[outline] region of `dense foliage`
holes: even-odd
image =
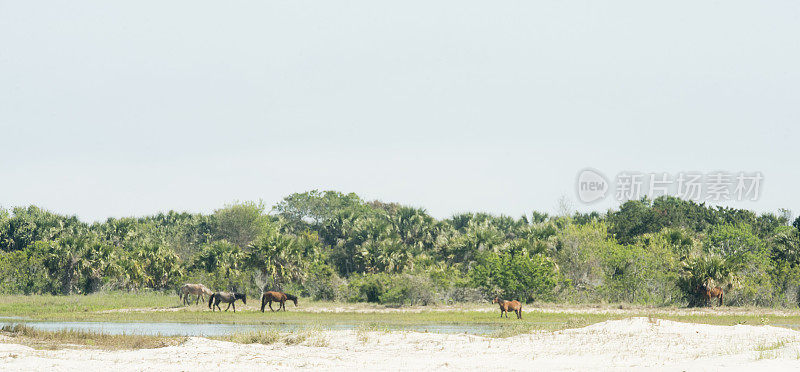
[[[704,305],[698,288],[703,285],[724,286],[728,305],[797,306],[800,287],[800,218],[792,222],[788,212],[758,215],[747,210],[708,206],[671,197],[628,201],[614,212],[552,216],[538,212],[518,218],[468,212],[439,221],[421,209],[378,201],[366,202],[354,194],[312,191],[289,196],[270,209],[259,203],[236,203],[208,215],[171,212],[140,218],[111,218],[102,223],[86,224],[75,217],[55,214],[34,206],[0,210],[0,291],[7,293],[88,293],[108,289],[173,291],[183,282],[201,282],[217,290],[236,290],[256,294],[264,289],[288,290],[320,300],[366,301],[400,305],[482,300],[496,295],[521,301],[618,302],[649,304]]]

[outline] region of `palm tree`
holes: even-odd
[[[226,241],[217,241],[207,245],[198,253],[190,268],[197,268],[210,273],[215,272],[219,272],[227,279],[236,276],[240,273],[240,264],[243,258],[243,254],[237,246]]]
[[[88,270],[88,262],[82,259],[89,243],[88,238],[85,234],[80,235],[70,234],[60,238],[57,242],[50,242],[45,248],[44,263],[51,275],[58,278],[60,287],[60,292],[65,295],[73,292],[76,288],[82,276]]]
[[[82,253],[81,259],[83,263],[82,267],[84,271],[83,276],[87,279],[84,288],[84,292],[89,293],[97,291],[102,284],[103,280],[114,279],[122,275],[122,268],[119,263],[119,259],[116,250],[111,246],[97,242],[92,242]]]
[[[695,306],[701,304],[702,299],[700,288],[717,286],[731,288],[735,286],[738,282],[737,274],[740,264],[731,259],[725,259],[718,255],[711,254],[707,254],[702,256],[691,258],[683,263],[683,274],[679,282],[680,287],[689,295],[689,304]]]
[[[773,249],[772,253],[776,261],[784,261],[790,263],[790,265],[796,265],[800,264],[800,230],[792,228],[785,228],[778,232],[770,239],[773,244]]]
[[[292,279],[297,280],[301,279],[303,275],[302,268],[302,255],[298,245],[294,237],[281,234],[276,230],[272,229],[260,237],[253,243],[249,246],[246,255],[246,262],[248,266],[255,268],[267,284],[278,289],[288,280]]]
[[[128,262],[126,266],[135,270],[141,283],[155,289],[163,289],[177,283],[180,279],[182,275],[178,256],[173,251],[162,244],[152,243],[139,243],[133,251],[130,256],[132,262]]]

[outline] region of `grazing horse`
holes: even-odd
[[[268,291],[263,293],[261,299],[261,312],[265,312],[265,307],[268,303],[271,311],[275,311],[271,305],[273,301],[280,303],[278,311],[282,308],[286,312],[285,303],[288,299],[289,300],[293,301],[296,307],[298,306],[298,298],[293,295],[281,292],[272,291]]]
[[[711,287],[704,283],[699,285],[699,291],[703,298],[706,304],[710,304],[710,303],[713,298],[719,298],[718,306],[723,306],[723,300],[724,292],[722,288],[718,286],[714,287]]]
[[[499,297],[495,297],[491,303],[498,303],[501,311],[501,319],[505,313],[506,318],[508,317],[507,312],[510,310],[515,312],[518,320],[522,318],[522,305],[519,301],[513,300],[515,301],[507,301],[499,299]]]
[[[221,311],[222,310],[219,306],[220,302],[228,303],[228,307],[224,310],[227,311],[233,305],[234,314],[236,312],[235,305],[235,301],[241,299],[246,306],[246,295],[242,293],[220,292],[215,292],[210,296],[209,301],[209,307],[213,312],[215,307]]]
[[[204,295],[211,295],[213,292],[202,284],[190,284],[188,283],[183,285],[180,289],[180,293],[179,295],[184,305],[190,304],[190,299],[189,301],[188,295],[197,295],[196,304],[197,305],[202,297],[205,302]]]

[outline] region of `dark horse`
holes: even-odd
[[[510,310],[515,312],[518,320],[522,318],[522,304],[518,301],[507,301],[499,299],[499,297],[495,297],[491,303],[498,303],[501,311],[501,319],[505,313],[506,318],[508,317],[507,313]]]
[[[215,307],[221,311],[222,310],[219,306],[220,302],[228,303],[228,307],[224,310],[227,311],[233,305],[234,312],[236,312],[235,305],[234,301],[241,299],[246,306],[246,295],[242,293],[220,292],[215,292],[210,296],[208,305],[210,309],[215,310]]]
[[[700,294],[703,298],[705,304],[709,304],[713,298],[719,298],[718,306],[722,306],[723,302],[724,292],[722,288],[718,286],[714,287],[710,287],[705,283],[703,283],[698,286],[698,290]]]
[[[286,312],[285,303],[288,299],[289,300],[293,301],[296,307],[298,304],[298,298],[295,296],[287,293],[272,291],[267,291],[262,294],[261,301],[261,312],[265,312],[265,307],[268,303],[271,311],[275,311],[271,305],[273,301],[281,303],[280,304],[278,311],[282,308]]]

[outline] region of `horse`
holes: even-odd
[[[513,300],[515,301],[507,301],[499,299],[499,297],[495,297],[491,303],[498,303],[500,308],[501,314],[501,319],[505,313],[506,318],[508,317],[507,313],[510,309],[516,313],[517,319],[522,319],[522,305],[519,301]]]
[[[723,302],[724,292],[722,288],[718,286],[714,287],[709,287],[707,284],[703,283],[699,285],[699,291],[703,298],[704,298],[705,304],[709,304],[713,298],[719,298],[718,306],[722,306]]]
[[[201,298],[205,301],[204,295],[211,295],[213,292],[202,284],[190,284],[188,283],[183,285],[180,289],[179,297],[182,301],[184,305],[191,304],[189,300],[188,295],[197,295],[196,304],[197,305]]]
[[[293,301],[296,307],[298,306],[298,298],[295,296],[287,293],[272,291],[267,291],[262,294],[261,301],[261,312],[265,312],[265,307],[268,303],[271,311],[275,311],[271,305],[273,301],[280,303],[278,311],[282,308],[286,312],[285,303],[288,299],[289,300]]]
[[[235,305],[235,301],[241,299],[246,306],[246,294],[235,292],[237,293],[225,292],[215,292],[210,296],[208,306],[213,312],[215,307],[221,311],[223,310],[219,306],[220,302],[228,303],[228,307],[224,310],[227,311],[233,305],[234,314],[236,312]]]

